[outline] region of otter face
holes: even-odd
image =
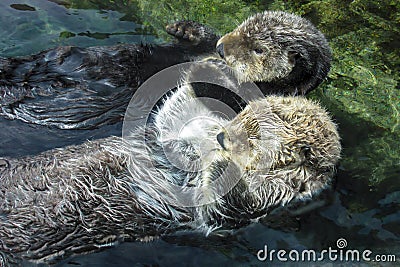
[[[228,34],[227,34],[220,39],[217,44],[217,50],[222,58],[225,60],[228,65],[234,69],[238,79],[241,82],[257,82],[264,81],[268,82],[285,77],[290,73],[294,65],[289,52],[281,49],[278,44],[273,43],[270,36],[255,37],[255,33],[244,33],[238,30],[236,30]]]
[[[336,127],[325,110],[318,105],[302,97],[269,96],[250,102],[245,109],[230,120],[219,117],[200,101],[197,100],[190,86],[184,85],[169,98],[156,117],[155,123],[159,132],[157,139],[164,149],[164,153],[174,172],[179,171],[171,178],[180,186],[195,188],[192,196],[195,204],[199,204],[196,209],[203,223],[219,219],[238,214],[254,219],[266,215],[269,208],[280,205],[284,205],[292,201],[308,199],[329,185],[339,158],[341,148]],[[160,160],[160,165],[165,164],[165,157]]]
[[[285,84],[293,86],[298,90],[304,93],[318,85],[326,75],[330,67],[331,54],[329,46],[323,35],[308,21],[298,16],[284,12],[274,11],[267,11],[255,15],[249,18],[231,32],[222,37],[217,44],[217,51],[229,66],[233,68],[239,81],[244,82],[271,82],[279,80],[285,80]]]
[[[228,175],[240,175],[240,179],[237,185],[226,197],[234,195],[235,199],[240,198],[235,205],[242,205],[242,209],[259,215],[271,206],[284,205],[291,201],[308,199],[328,186],[334,173],[335,166],[340,156],[341,146],[335,124],[331,120],[328,114],[318,105],[304,98],[298,97],[284,97],[272,96],[252,102],[235,118],[223,126],[214,138],[220,146],[214,151],[215,155],[207,165],[213,167],[201,177],[203,186],[209,184],[209,173],[221,174],[229,164],[234,164],[235,172]]]
[[[268,101],[262,100],[262,106],[254,105],[252,101],[247,108],[240,113],[231,121],[227,123],[217,136],[218,141],[222,149],[229,159],[237,165],[243,174],[248,171],[269,171],[271,165],[277,152],[280,148],[280,138],[276,133],[277,125],[271,124],[267,122],[272,120],[272,114],[268,105]],[[258,114],[263,114],[264,119],[260,122]]]

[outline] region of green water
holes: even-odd
[[[348,248],[369,249],[376,253],[386,253],[397,254],[399,265],[400,257],[400,119],[400,2],[387,0],[381,1],[345,1],[341,0],[309,1],[227,1],[215,0],[175,1],[93,0],[89,1],[71,0],[1,0],[0,5],[0,56],[17,56],[30,54],[61,45],[72,45],[85,46],[148,42],[159,43],[170,41],[164,32],[164,24],[179,19],[191,19],[207,24],[222,34],[232,29],[251,14],[266,9],[285,10],[307,17],[328,37],[334,56],[332,68],[327,80],[309,96],[320,101],[333,115],[339,127],[343,148],[342,158],[338,171],[335,192],[327,205],[300,217],[300,227],[298,231],[287,231],[275,230],[261,224],[256,224],[240,230],[232,236],[220,238],[189,234],[170,237],[147,244],[139,243],[127,243],[99,253],[78,257],[59,264],[63,266],[81,265],[102,266],[176,266],[196,264],[200,266],[261,266],[255,255],[265,244],[274,249],[323,249],[335,245],[337,238],[347,238]],[[27,131],[22,124],[1,120],[1,136],[12,142],[16,132],[23,133]],[[42,141],[34,147],[23,147],[13,148],[0,141],[0,152],[10,156],[16,148],[20,153],[44,150]],[[118,133],[119,129],[114,128],[101,134]],[[81,132],[79,138],[84,139],[90,132]],[[30,133],[31,138],[39,138]]]

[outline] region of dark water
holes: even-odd
[[[337,239],[344,238],[347,242],[346,249],[372,250],[371,258],[378,254],[392,254],[397,256],[397,265],[400,264],[400,183],[399,163],[395,162],[392,168],[386,168],[379,183],[370,184],[370,176],[380,162],[374,162],[369,166],[360,168],[358,163],[366,160],[367,156],[357,155],[357,164],[342,164],[338,167],[337,180],[332,193],[328,194],[325,205],[298,216],[294,221],[290,222],[298,230],[272,228],[260,223],[251,225],[231,233],[217,233],[207,237],[197,233],[181,233],[148,243],[135,242],[122,244],[93,254],[74,257],[61,262],[56,266],[265,266],[271,261],[260,262],[255,255],[267,245],[269,250],[275,249],[294,250],[314,249],[318,252],[328,248],[337,249]],[[34,0],[29,1],[3,0],[0,3],[0,56],[16,56],[29,54],[59,45],[75,45],[84,46],[126,43],[155,42],[156,38],[146,33],[154,30],[126,19],[126,14],[120,11],[106,9],[104,5],[91,4],[91,1],[81,1],[86,9],[67,8],[77,1],[56,1]],[[80,143],[86,140],[121,134],[121,124],[106,126],[96,130],[68,131],[30,125],[17,121],[11,121],[0,118],[0,156],[19,156],[33,154],[56,147]],[[330,110],[339,125],[345,159],[369,145],[374,139],[390,137],[392,133],[338,110]],[[350,262],[326,260],[314,265],[368,265],[379,266],[383,263]],[[308,263],[288,261],[293,265],[308,265]],[[275,256],[273,264],[281,264]],[[395,266],[395,263],[387,263],[387,266]],[[125,1],[112,1],[116,4]]]

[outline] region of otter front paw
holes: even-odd
[[[215,34],[214,34],[212,30],[205,26],[199,23],[193,21],[187,20],[183,20],[167,25],[166,30],[168,34],[175,36],[178,40],[183,41],[188,41],[192,44],[197,45],[201,43],[211,45],[215,45],[219,37]]]

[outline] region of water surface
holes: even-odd
[[[263,7],[304,11],[314,23],[320,23],[331,40],[336,58],[329,79],[311,97],[319,99],[330,111],[338,124],[343,146],[343,159],[338,169],[337,180],[332,193],[328,195],[325,205],[299,216],[293,223],[298,229],[275,229],[259,223],[254,224],[224,236],[213,235],[206,237],[197,233],[181,233],[148,243],[133,242],[124,244],[89,255],[78,256],[61,262],[58,266],[263,266],[269,262],[260,262],[255,254],[266,245],[271,249],[299,250],[312,249],[319,251],[329,247],[337,248],[336,241],[340,238],[346,239],[348,249],[371,250],[374,256],[379,253],[397,255],[399,265],[400,249],[400,175],[399,134],[396,116],[391,115],[399,105],[398,93],[399,87],[395,71],[390,75],[378,68],[370,71],[371,65],[358,63],[356,56],[371,57],[369,49],[355,52],[357,42],[347,41],[348,55],[339,60],[337,51],[341,51],[340,40],[351,37],[352,25],[346,24],[339,6],[337,23],[344,27],[333,31],[327,22],[322,23],[314,9],[317,1],[309,1],[309,6],[283,1],[268,1],[262,6],[258,1],[238,2],[237,6],[242,12],[222,10],[221,3],[215,0],[212,16],[222,19],[209,22],[221,32],[232,27],[245,16]],[[178,7],[162,0],[159,5],[166,10],[162,17],[155,9],[148,9],[156,2],[146,1],[89,1],[1,0],[0,5],[0,56],[22,56],[60,45],[76,45],[80,46],[109,45],[120,43],[163,42],[158,33],[162,31],[163,16],[171,20],[179,16]],[[121,124],[102,127],[96,130],[66,131],[12,121],[0,118],[0,156],[18,156],[35,154],[52,148],[81,143],[86,140],[121,134]],[[390,62],[384,61],[385,56],[396,59],[397,52],[390,48],[397,40],[386,42],[388,46],[380,58],[370,58],[376,66],[390,66]],[[383,104],[374,99],[379,91],[386,92],[381,96],[383,103],[388,103],[387,120],[378,123],[374,116],[378,116]],[[193,8],[189,2],[183,1],[189,11],[181,16],[203,20],[209,15],[199,7],[199,12],[195,14],[190,13]],[[373,94],[368,101],[363,98],[365,91]],[[210,3],[204,1],[204,9],[209,8]],[[354,102],[345,102],[339,95]],[[237,18],[229,23],[228,16]],[[341,66],[343,62],[348,63],[348,68]],[[360,25],[369,28],[372,23]]]

